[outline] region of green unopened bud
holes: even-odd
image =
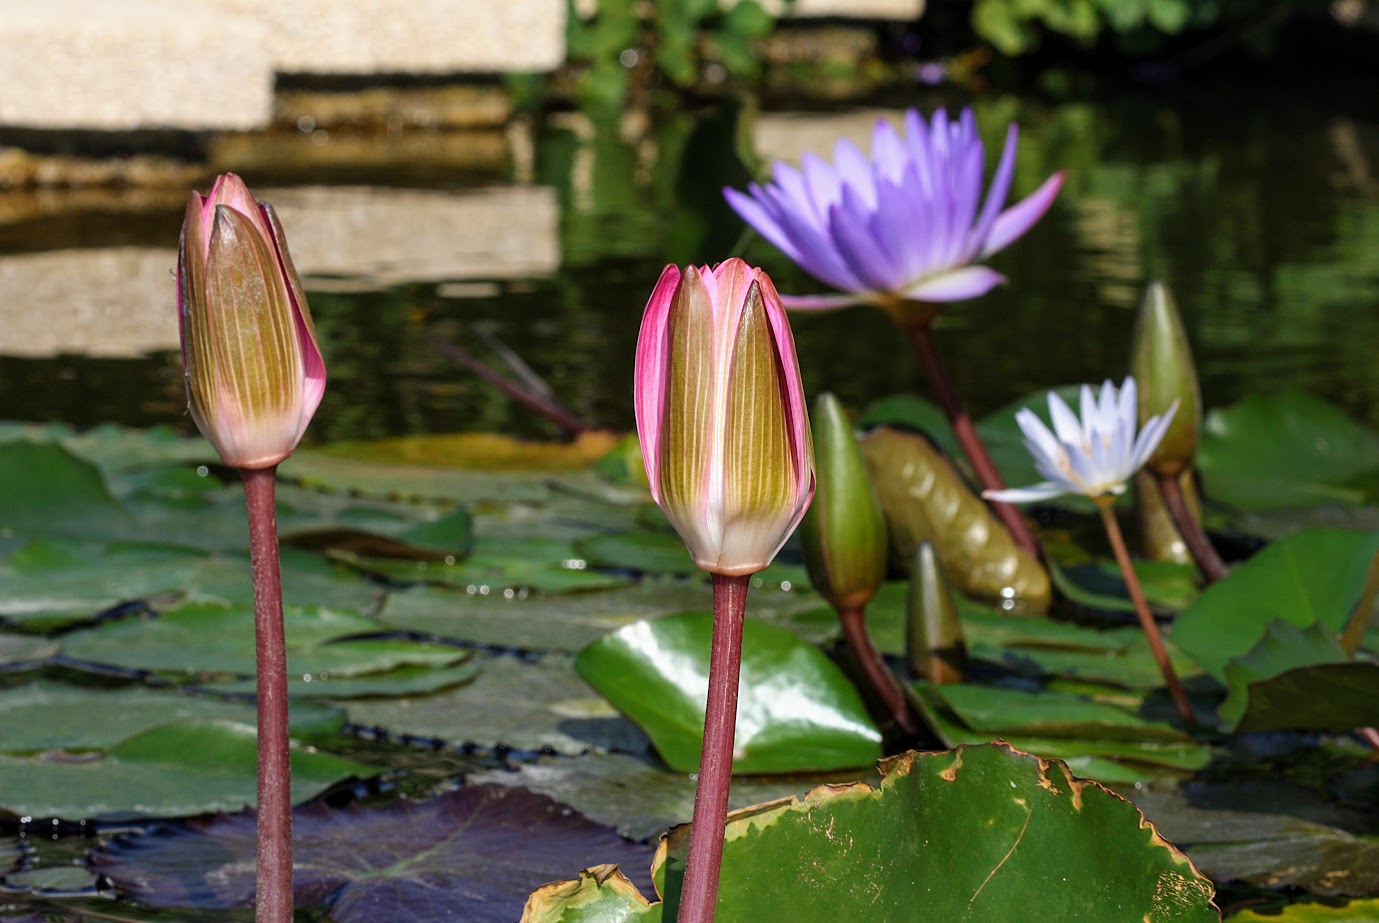
[[[856,609],[865,606],[885,578],[888,548],[884,517],[852,427],[840,402],[831,394],[824,394],[816,401],[813,416],[817,486],[814,501],[802,523],[801,536],[808,573],[815,588],[837,609]]]
[[[1135,475],[1136,510],[1139,527],[1141,555],[1150,560],[1190,565],[1194,564],[1190,550],[1166,505],[1157,477],[1149,470],[1142,470]],[[1189,509],[1200,523],[1201,505],[1193,471],[1189,469],[1176,476]]]
[[[926,541],[917,546],[911,572],[907,608],[906,652],[908,662],[914,676],[937,684],[963,682],[967,663],[967,654],[963,632],[954,597],[933,544]]]
[[[1157,475],[1176,476],[1191,466],[1198,447],[1202,415],[1199,385],[1190,345],[1173,296],[1163,283],[1154,280],[1147,288],[1134,331],[1131,371],[1138,385],[1139,420],[1142,426],[1151,417],[1163,414],[1177,400],[1178,408],[1163,438],[1145,466]]]

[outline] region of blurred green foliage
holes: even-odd
[[[598,109],[619,108],[626,102],[638,76],[644,81],[660,76],[679,88],[695,86],[706,64],[717,63],[731,76],[747,79],[757,77],[760,65],[752,44],[772,31],[776,19],[756,0],[738,0],[725,9],[722,0],[596,0],[591,11],[570,0],[567,21],[567,51],[569,60],[584,67],[579,86],[581,102]]]
[[[976,0],[971,14],[974,31],[1006,55],[1018,55],[1035,50],[1045,34],[1056,34],[1089,46],[1109,36],[1122,51],[1147,54],[1161,48],[1169,38],[1194,30],[1211,31],[1253,46],[1268,46],[1296,13],[1325,12],[1326,0]]]

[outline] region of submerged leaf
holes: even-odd
[[[651,850],[633,844],[542,795],[507,787],[470,785],[425,802],[399,800],[383,807],[350,806],[335,810],[318,803],[294,811],[293,829],[296,903],[300,906],[325,904],[337,923],[507,923],[516,918],[528,893],[573,866],[616,862],[643,883]],[[255,826],[253,813],[243,812],[159,827],[144,835],[124,837],[95,852],[91,863],[131,899],[152,906],[241,907],[254,903]]]
[[[1041,564],[1017,544],[1006,529],[940,453],[923,437],[882,427],[868,434],[860,442],[882,505],[890,535],[892,562],[899,568],[908,570],[919,542],[931,541],[939,552],[947,577],[959,591],[1014,611],[1044,612],[1052,600],[1049,578]]]

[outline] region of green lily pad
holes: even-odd
[[[1146,740],[1182,741],[1189,737],[1170,724],[1147,720],[1116,706],[1065,693],[1047,690],[1036,693],[1015,689],[965,683],[935,686],[931,689],[973,730],[993,736],[1019,735],[1125,741]]]
[[[661,574],[696,575],[702,573],[693,562],[683,540],[675,533],[655,532],[604,534],[581,540],[576,546],[579,553],[594,567],[614,568],[646,573]]]
[[[0,571],[0,618],[29,629],[47,630],[87,621],[122,604],[146,599],[151,596],[175,594],[192,578],[202,560],[201,555],[173,549],[142,546],[89,546],[66,542],[41,541],[14,552]]]
[[[578,677],[568,656],[549,655],[530,663],[508,655],[483,658],[479,675],[469,684],[432,694],[381,699],[356,699],[343,702],[350,722],[367,727],[380,727],[394,736],[404,734],[456,744],[469,742],[486,747],[504,747],[534,751],[545,748],[568,756],[594,750],[640,753],[647,750],[648,738]]]
[[[470,682],[478,675],[480,668],[476,662],[463,662],[450,666],[406,666],[395,669],[358,675],[323,674],[288,677],[289,694],[295,698],[344,700],[348,699],[427,694]],[[237,681],[207,684],[204,688],[219,692],[250,694],[255,692],[256,687],[254,679],[243,679]]]
[[[369,461],[333,456],[319,451],[299,450],[280,467],[280,474],[286,479],[309,487],[382,498],[423,498],[460,504],[478,504],[519,501],[538,501],[548,497],[550,490],[542,473],[476,471],[442,467]]]
[[[345,550],[363,557],[378,557],[420,560],[452,560],[469,554],[473,539],[472,516],[464,509],[450,510],[430,520],[419,522],[375,509],[355,511],[346,508],[327,524],[282,532],[282,542],[318,551]]]
[[[1352,901],[1340,906],[1325,904],[1306,903],[1292,904],[1277,912],[1259,913],[1247,910],[1232,915],[1227,919],[1232,923],[1379,923],[1379,900],[1369,899]]]
[[[1333,406],[1293,387],[1272,394],[1249,396],[1231,407],[1213,410],[1205,417],[1201,445],[1197,458],[1209,498],[1245,510],[1316,506],[1320,504],[1362,504],[1379,497],[1379,435],[1359,425]]]
[[[185,605],[151,619],[124,619],[73,632],[62,638],[62,655],[74,660],[187,678],[223,675],[253,676],[256,667],[253,612],[249,607],[198,603]],[[466,658],[469,653],[450,646],[395,638],[352,638],[348,636],[380,633],[379,623],[359,613],[314,607],[284,610],[289,672],[300,676],[320,674],[350,676],[384,671],[407,665],[448,666]]]
[[[1061,566],[1050,560],[1049,570],[1052,581],[1070,601],[1087,609],[1134,614],[1135,609],[1122,574],[1114,562],[1100,562]],[[1196,584],[1196,571],[1193,566],[1169,562],[1135,561],[1134,570],[1151,608],[1160,612],[1177,612],[1191,604],[1199,596]]]
[[[364,571],[398,581],[456,586],[468,590],[471,586],[479,596],[525,589],[553,592],[602,588],[628,583],[631,578],[590,568],[570,542],[541,538],[501,539],[481,538],[470,556],[463,559],[431,561],[406,561],[336,552],[335,557]]]
[[[282,575],[284,604],[289,607],[322,606],[332,609],[351,609],[363,613],[375,611],[385,594],[382,587],[351,568],[329,561],[317,554],[291,547],[281,547],[279,553]],[[217,555],[202,558],[183,586],[185,602],[214,602],[248,607],[254,601],[251,563],[248,555]]]
[[[1379,725],[1379,664],[1351,661],[1333,636],[1314,623],[1303,630],[1283,621],[1268,624],[1264,636],[1248,654],[1225,665],[1229,694],[1217,712],[1225,731],[1253,731],[1287,729],[1311,729],[1344,732],[1353,728]]]
[[[0,737],[0,751],[14,755],[58,749],[69,753],[106,749],[135,734],[164,724],[200,721],[232,721],[252,726],[257,722],[254,704],[142,687],[92,688],[40,680],[0,691],[0,723],[6,730]],[[321,738],[338,734],[344,724],[344,711],[304,701],[293,701],[291,709],[291,726],[295,736]]]
[[[742,773],[819,771],[867,765],[880,756],[880,735],[855,688],[827,657],[790,631],[750,620],[745,624],[733,768]],[[635,623],[586,646],[575,662],[577,672],[650,735],[663,759],[675,770],[693,772],[700,763],[713,615],[695,613]]]
[[[207,812],[237,810],[255,802],[257,745],[255,729],[249,725],[219,721],[163,725],[127,738],[100,757],[70,761],[0,756],[0,809],[21,816],[70,819],[192,815]],[[372,775],[376,770],[351,760],[294,746],[291,756],[293,800],[301,803],[347,777]]]
[[[105,529],[133,524],[130,514],[110,493],[99,469],[56,443],[19,439],[0,443],[0,522],[16,533],[35,536],[63,536],[77,538],[106,534]]]
[[[1315,624],[1336,635],[1342,631],[1362,598],[1379,549],[1379,531],[1359,532],[1337,529],[1310,529],[1278,540],[1207,588],[1199,599],[1178,617],[1172,631],[1172,642],[1210,674],[1225,683],[1225,664],[1244,656],[1263,638],[1268,624],[1281,620],[1302,629]]]
[[[633,584],[579,593],[543,594],[472,594],[454,588],[422,586],[391,592],[378,619],[389,627],[437,635],[473,643],[538,651],[564,651],[573,653],[608,632],[644,618],[711,608],[712,592],[708,582],[646,579]]]
[[[52,638],[8,633],[0,633],[0,670],[23,669],[43,663],[58,653],[59,643]]]
[[[1033,907],[1041,917],[1066,923],[1136,920],[1205,922],[1218,920],[1211,883],[1149,825],[1135,806],[1093,783],[1073,778],[1061,764],[1050,764],[1002,745],[980,745],[939,753],[908,753],[885,763],[879,790],[864,784],[817,789],[806,798],[735,812],[728,820],[718,898],[718,920],[729,921],[789,919],[801,923],[857,919],[861,907],[867,920],[912,920],[918,907],[933,920],[1015,920],[1028,918]],[[576,882],[551,884],[529,899],[526,923],[629,921],[645,923],[675,918],[683,869],[680,837],[659,852],[653,874],[668,900],[652,905],[606,869],[592,870]],[[779,875],[781,868],[803,869],[804,874]]]

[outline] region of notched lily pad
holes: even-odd
[[[733,769],[743,773],[820,771],[868,765],[880,756],[880,735],[855,688],[827,656],[788,630],[748,620],[745,625]],[[694,772],[700,763],[713,615],[696,613],[634,623],[587,646],[574,663],[579,674],[650,735],[663,759],[677,771]]]
[[[337,923],[375,923],[400,919],[415,923],[493,923],[515,919],[528,893],[573,865],[615,862],[644,883],[652,850],[630,843],[543,795],[499,786],[470,785],[425,802],[397,801],[386,806],[331,809],[317,803],[294,812],[295,899],[299,906],[326,905]],[[95,852],[91,864],[115,883],[120,893],[148,906],[248,907],[254,899],[255,828],[253,814],[245,812],[161,827],[147,835],[124,837]]]
[[[1142,920],[1202,923],[1219,920],[1211,883],[1149,825],[1135,806],[1093,783],[1076,779],[1063,768],[996,743],[937,753],[908,753],[883,763],[880,788],[859,784],[818,788],[805,797],[738,811],[728,818],[717,914],[723,920],[789,920],[806,923],[859,919],[858,908],[866,908],[866,920],[910,920],[919,908],[933,920],[1019,920],[1032,913],[1066,923]],[[563,887],[549,886],[530,902],[523,923],[566,921],[655,921],[674,919],[683,872],[683,837],[674,835],[658,852],[653,874],[668,899],[663,905],[650,905],[605,870],[594,871]],[[781,868],[801,869],[801,874],[779,874]]]

